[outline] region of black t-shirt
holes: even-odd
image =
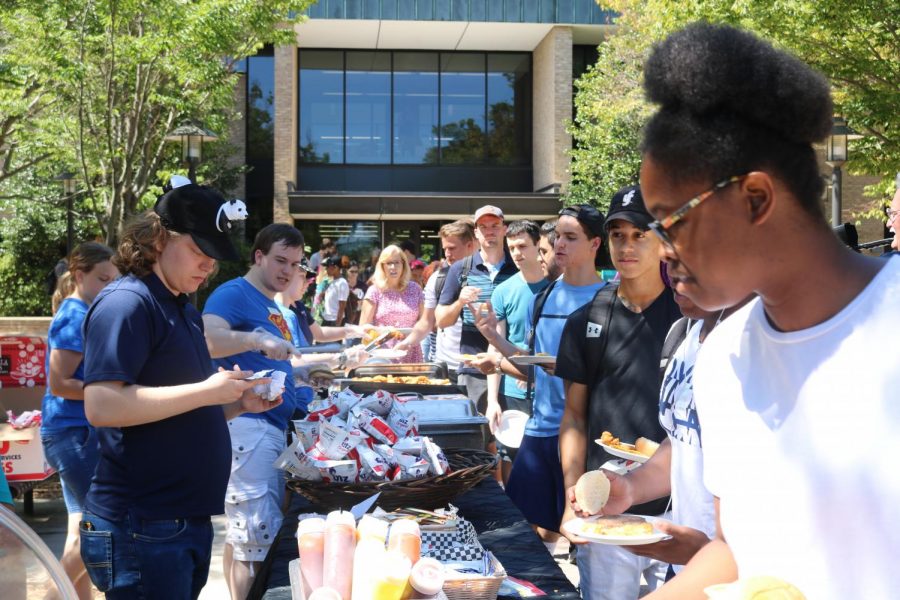
[[[628,309],[616,298],[610,321],[605,359],[590,355],[586,339],[590,308],[588,304],[572,313],[567,320],[559,347],[555,374],[563,379],[589,386],[586,469],[594,470],[613,457],[592,440],[599,439],[604,430],[629,443],[640,437],[661,441],[667,436],[658,421],[659,387],[659,364],[663,343],[672,324],[682,316],[671,291],[667,288],[644,312],[636,313]],[[665,508],[665,504],[657,502],[634,507],[631,511],[643,514],[660,514]]]

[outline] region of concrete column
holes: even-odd
[[[274,51],[274,64],[275,92],[274,105],[275,113],[274,136],[274,222],[293,224],[293,220],[290,215],[287,188],[288,182],[295,183],[297,174],[297,109],[298,105],[297,68],[298,51],[296,45],[277,46]]]
[[[564,188],[569,180],[568,166],[570,160],[568,153],[572,143],[571,136],[565,131],[565,122],[572,117],[572,27],[558,26],[552,28],[533,52],[533,185],[535,192],[558,183]]]

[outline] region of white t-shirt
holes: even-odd
[[[336,320],[340,302],[346,302],[349,295],[349,284],[344,278],[340,277],[332,281],[325,290],[323,304],[323,319],[330,321]]]
[[[435,361],[440,362],[445,362],[449,369],[457,370],[460,362],[460,355],[459,351],[462,328],[462,321],[459,317],[456,322],[450,327],[437,330],[435,353]],[[438,304],[435,290],[437,275],[437,271],[429,277],[424,290],[424,309],[434,309]]]
[[[738,564],[740,576],[765,575],[777,576],[796,585],[808,598],[817,600],[884,599],[898,597],[896,575],[900,545],[900,354],[896,345],[900,331],[900,259],[893,257],[855,299],[830,320],[808,329],[785,333],[774,330],[768,322],[761,301],[754,300],[716,328],[701,348],[693,382],[703,433],[706,487],[719,498],[722,529]],[[820,292],[811,288],[810,297]]]
[[[699,321],[691,325],[684,340],[671,357],[668,363],[660,394],[660,424],[666,431],[672,446],[671,473],[672,516],[675,523],[702,531],[710,538],[714,538],[716,526],[713,497],[703,484],[703,454],[701,444],[701,425],[698,419],[693,390],[693,374],[698,351],[701,345],[699,339],[703,321]],[[672,565],[676,572],[682,569],[683,565]]]

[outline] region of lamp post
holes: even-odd
[[[191,181],[196,183],[196,166],[200,161],[202,157],[202,143],[209,141],[214,141],[218,139],[217,135],[193,124],[184,124],[175,129],[165,137],[165,141],[180,142],[182,147],[182,160],[188,164],[189,171],[188,176]]]
[[[55,180],[62,182],[64,195],[66,203],[67,242],[67,256],[70,255],[74,247],[74,234],[73,211],[72,206],[73,202],[73,198],[76,192],[76,178],[73,173],[66,171],[57,176]]]
[[[826,161],[832,168],[832,176],[831,180],[832,186],[832,226],[835,227],[841,224],[842,196],[842,173],[841,168],[848,159],[849,151],[849,140],[862,137],[848,126],[846,121],[840,117],[834,117],[832,131],[826,142]]]

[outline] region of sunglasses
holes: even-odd
[[[699,205],[704,201],[731,184],[739,182],[747,176],[745,174],[740,176],[734,176],[717,183],[710,189],[690,199],[679,208],[667,217],[663,219],[653,221],[648,225],[649,229],[655,233],[667,249],[674,251],[674,244],[668,232],[671,227],[684,218],[688,212]]]

